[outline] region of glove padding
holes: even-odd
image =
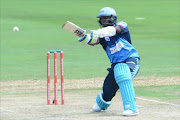
[[[107,26],[109,27],[105,27],[101,29],[99,29],[98,28],[97,33],[100,38],[114,36],[116,34],[116,30],[114,26]]]
[[[89,34],[85,34],[84,36],[78,38],[78,41],[82,43],[83,45],[88,44],[88,43],[90,40],[90,35]]]
[[[96,30],[92,30],[91,29],[90,34],[85,34],[84,36],[80,37],[79,36],[79,40],[78,38],[79,42],[83,43],[84,45],[87,44],[92,44],[97,43],[97,42],[100,36],[100,38],[106,37],[113,36],[116,34],[116,30],[114,26],[107,26],[109,27],[105,27],[101,29]]]
[[[80,37],[79,37],[78,41],[82,43],[84,44],[82,45],[88,44],[92,44],[96,43],[99,37],[98,32],[94,30],[92,30],[91,29],[90,34],[85,34],[84,36]]]

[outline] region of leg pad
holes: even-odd
[[[99,93],[96,98],[96,101],[99,107],[101,107],[102,110],[105,110],[113,103],[110,101],[107,102],[103,100],[102,95],[103,94]]]
[[[124,109],[124,110],[128,110],[128,109],[133,111],[133,112],[137,111],[137,109],[135,101],[135,94],[133,85],[132,80],[131,73],[129,68],[127,64],[123,63],[118,63],[114,68],[114,74],[116,82],[118,85],[121,93]]]

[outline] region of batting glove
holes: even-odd
[[[97,43],[97,41],[99,38],[98,31],[94,30],[91,30],[90,33],[90,42],[89,40],[88,44],[92,44]]]
[[[99,38],[99,32],[95,30],[91,30],[90,33],[91,34],[85,34],[84,36],[80,37],[79,37],[78,41],[84,44],[84,45],[87,44],[92,44],[97,43],[97,42]]]
[[[90,40],[90,35],[89,34],[85,34],[84,36],[78,38],[78,41],[82,43],[83,45],[88,44],[88,43]]]

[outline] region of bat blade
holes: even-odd
[[[63,24],[62,28],[74,34],[79,37],[84,35],[85,34],[85,30],[84,30],[78,26],[73,23],[69,21],[67,21]]]

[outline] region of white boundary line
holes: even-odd
[[[146,18],[140,17],[138,17],[134,19],[138,20],[144,20]]]
[[[160,101],[147,99],[139,97],[134,97],[137,99],[147,101],[159,103],[169,105],[180,107],[180,105],[171,103],[163,102]]]
[[[17,113],[15,111],[3,109],[4,108],[0,108],[0,110],[13,113]]]

